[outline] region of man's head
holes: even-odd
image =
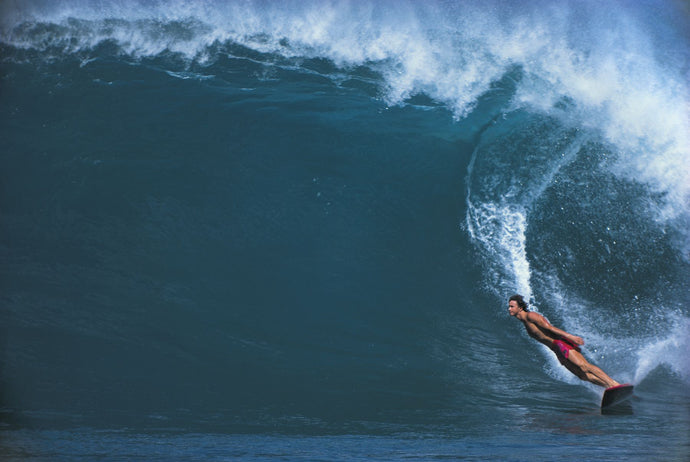
[[[524,300],[523,296],[517,294],[509,297],[509,305],[508,309],[510,316],[514,316],[521,311],[528,311],[528,304]]]

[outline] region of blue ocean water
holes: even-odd
[[[0,455],[7,460],[686,460],[690,452],[690,225],[690,23],[686,4],[672,1],[599,2],[177,1],[76,1],[4,1],[0,8]],[[507,313],[507,298],[518,291],[555,324],[586,339],[584,354],[617,380],[637,385],[631,403],[603,415],[599,407],[602,391],[572,376]]]

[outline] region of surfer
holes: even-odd
[[[545,317],[537,313],[528,311],[528,306],[521,295],[513,295],[509,300],[508,310],[510,315],[515,317],[523,323],[530,336],[550,348],[556,355],[560,363],[579,378],[607,388],[618,386],[619,384],[605,373],[602,369],[589,363],[581,353],[579,346],[584,344],[583,339],[562,330],[551,325]]]

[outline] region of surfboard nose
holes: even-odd
[[[612,387],[606,389],[602,398],[601,407],[603,408],[613,406],[620,403],[625,401],[631,397],[633,393],[634,385],[627,383]]]

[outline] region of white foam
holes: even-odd
[[[638,361],[634,376],[633,383],[640,383],[648,374],[661,365],[666,365],[675,373],[679,375],[686,383],[690,383],[690,319],[678,315],[673,317],[668,323],[669,327],[668,337],[661,339],[654,339],[640,349],[637,354]]]
[[[468,114],[491,85],[516,66],[523,70],[513,106],[555,114],[554,104],[566,97],[572,104],[566,113],[576,124],[598,130],[618,151],[618,162],[611,166],[618,174],[641,181],[665,198],[657,216],[662,221],[676,220],[690,209],[690,94],[685,66],[690,54],[687,36],[667,31],[678,25],[658,23],[673,16],[672,4],[640,5],[638,10],[627,4],[609,3],[604,10],[587,1],[511,5],[503,2],[486,2],[481,5],[456,5],[445,2],[379,1],[288,1],[194,2],[175,0],[164,2],[127,0],[100,2],[79,0],[61,1],[3,1],[0,39],[19,47],[59,46],[69,53],[91,48],[105,40],[112,40],[131,56],[151,56],[169,50],[203,62],[211,44],[232,41],[262,52],[282,54],[287,57],[323,57],[342,67],[366,65],[376,70],[385,78],[384,99],[393,106],[420,92],[448,106],[459,119]],[[34,37],[13,27],[20,24],[48,23],[62,26]]]
[[[529,301],[531,297],[530,270],[525,247],[526,234],[526,226],[525,212],[516,207],[502,206],[492,203],[485,203],[478,206],[468,203],[467,228],[471,237],[483,247],[484,251],[488,253],[488,259],[493,262],[498,271],[504,271],[495,282],[499,285],[500,297],[511,291],[516,291],[524,296]]]

